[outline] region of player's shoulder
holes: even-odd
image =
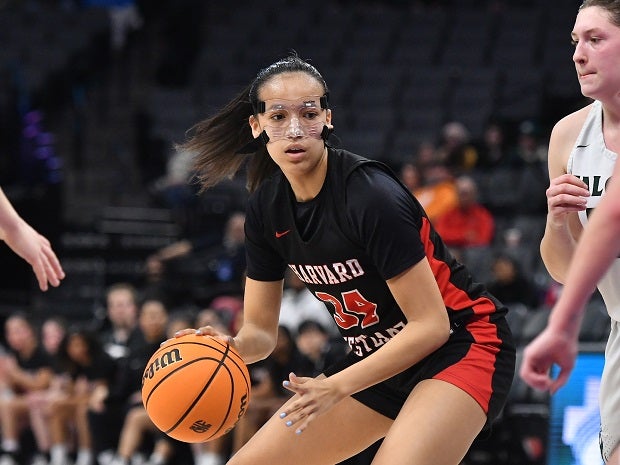
[[[594,103],[591,103],[561,118],[554,126],[551,132],[549,144],[549,159],[551,164],[561,163],[564,171],[569,156],[593,107]]]
[[[561,118],[554,126],[552,132],[552,136],[556,135],[559,137],[571,137],[576,139],[582,128],[595,102],[593,102]]]

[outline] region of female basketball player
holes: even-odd
[[[55,287],[59,286],[61,280],[65,277],[64,272],[56,255],[51,247],[49,240],[33,229],[16,211],[0,187],[0,238],[16,253],[32,266],[40,288],[43,292],[48,289],[48,283]]]
[[[296,394],[231,459],[229,464],[334,464],[354,455],[384,436],[383,444],[375,456],[374,464],[458,464],[479,432],[497,416],[504,403],[513,378],[515,351],[505,317],[506,309],[480,285],[473,282],[467,270],[452,258],[417,201],[386,166],[325,143],[333,126],[326,82],[313,66],[293,55],[260,71],[250,86],[215,116],[198,124],[192,138],[181,148],[197,154],[196,168],[205,188],[235,173],[249,155],[248,184],[252,193],[247,209],[246,232],[248,263],[244,302],[244,324],[231,342],[249,364],[267,357],[275,346],[285,269],[289,267],[328,308],[352,351],[318,378],[303,378],[291,373],[284,385]],[[218,335],[211,327],[202,327],[197,332],[207,335]]]
[[[601,200],[611,176],[620,177],[620,170],[616,162],[620,146],[620,0],[585,0],[581,6],[571,35],[575,44],[574,60],[582,93],[595,101],[560,120],[552,131],[549,147],[549,171],[551,182],[547,191],[548,211],[546,230],[541,245],[541,253],[547,269],[556,280],[566,284],[562,297],[552,312],[547,327],[525,350],[521,373],[522,378],[534,387],[555,392],[565,383],[573,367],[578,346],[579,330],[586,302],[596,281],[611,318],[611,333],[607,344],[606,361],[600,393],[601,421],[601,450],[603,458],[608,464],[620,464],[620,454],[617,447],[620,441],[620,295],[620,261],[613,259],[618,257],[618,222],[617,218],[618,182],[612,182],[605,197],[605,204]],[[586,228],[583,245],[576,246],[589,212],[600,202],[600,209]],[[556,379],[550,378],[549,369],[556,363],[561,371]],[[602,277],[608,264],[610,270]]]

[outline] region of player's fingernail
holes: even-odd
[[[283,386],[287,387],[291,384],[290,383],[289,381],[283,381]]]
[[[302,430],[301,429],[297,429],[295,433],[298,435],[302,433]]]
[[[196,335],[201,335],[202,333],[203,332],[199,329],[196,329],[195,332]]]
[[[289,419],[286,423],[286,426],[289,427],[292,425],[292,421],[290,420]]]
[[[281,413],[280,414],[280,418],[285,418],[287,414],[285,413],[287,412],[283,412]]]

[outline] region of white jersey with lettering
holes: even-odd
[[[603,117],[602,104],[595,100],[568,159],[567,171],[578,177],[586,183],[590,192],[590,196],[587,201],[587,210],[578,213],[581,223],[585,227],[588,221],[587,217],[598,204],[604,194],[615,165],[617,154],[606,147],[603,134],[602,125]],[[610,317],[620,322],[620,259],[616,259],[612,266],[598,284],[598,288],[603,298]]]

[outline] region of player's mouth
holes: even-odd
[[[285,151],[285,153],[294,155],[298,154],[305,153],[306,150],[302,147],[298,146],[289,146]]]

